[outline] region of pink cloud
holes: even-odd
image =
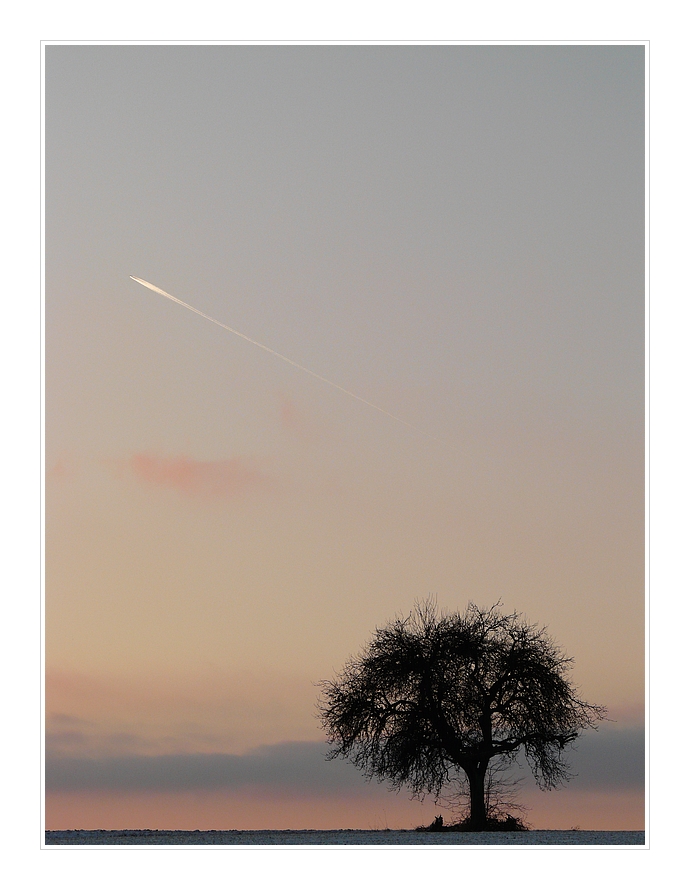
[[[128,461],[129,468],[140,481],[156,486],[175,489],[186,495],[220,498],[234,498],[255,489],[270,487],[273,481],[271,477],[256,468],[251,460],[239,457],[212,461],[200,461],[185,456],[165,457],[149,453],[135,453]]]
[[[60,480],[73,477],[75,474],[74,460],[66,455],[62,455],[61,457],[49,466],[46,466],[45,474],[47,479],[51,479]]]
[[[279,411],[280,423],[283,430],[305,441],[319,441],[322,437],[323,431],[313,417],[309,415],[286,393],[279,392]]]
[[[280,415],[281,425],[288,430],[301,432],[304,426],[305,420],[303,412],[297,406],[294,401],[281,392],[280,397]]]

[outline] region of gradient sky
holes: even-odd
[[[572,759],[579,775],[565,790],[544,794],[525,788],[536,827],[640,828],[644,818],[644,46],[348,46],[48,46],[46,50],[46,655],[47,827],[410,827],[436,811],[364,782],[347,764],[323,763],[323,736],[315,716],[318,680],[331,677],[382,623],[430,594],[447,610],[502,602],[548,628],[574,660],[573,677],[585,698],[607,706],[615,722],[583,741]],[[403,426],[132,282],[137,275],[414,425],[421,433]]]

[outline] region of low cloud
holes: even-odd
[[[353,766],[343,761],[329,762],[325,759],[327,748],[324,743],[297,742],[260,747],[242,755],[220,754],[189,754],[150,756],[126,756],[102,758],[46,757],[46,791],[165,791],[218,790],[238,791],[250,789],[309,796],[361,790],[367,787],[367,782]]]
[[[227,673],[214,666],[200,667],[196,676],[165,675],[161,676],[113,677],[48,670],[46,674],[47,731],[50,735],[47,753],[51,755],[100,758],[109,756],[218,753],[239,754],[262,744],[277,744],[286,739],[317,740],[322,737],[313,717],[315,688],[311,677],[282,671],[242,671]],[[63,736],[66,731],[80,732],[81,736]]]
[[[47,717],[48,722],[53,726],[68,729],[81,728],[93,725],[92,722],[84,719],[72,714],[58,712],[49,714]]]
[[[46,758],[46,790],[51,791],[165,791],[214,790],[237,791],[251,789],[256,791],[310,797],[333,794],[364,793],[369,786],[360,772],[352,765],[342,760],[326,761],[327,746],[321,742],[293,742],[256,748],[242,755],[220,754],[176,754],[156,756],[126,756],[93,758],[52,756]],[[569,758],[576,776],[569,785],[574,790],[638,790],[644,788],[644,732],[640,729],[601,730],[586,735]]]
[[[128,462],[128,468],[139,481],[149,485],[176,490],[187,496],[224,499],[242,496],[254,490],[271,488],[274,483],[273,478],[259,469],[251,459],[237,457],[219,460],[201,461],[185,456],[167,457],[145,452],[133,454]]]
[[[562,786],[574,791],[622,791],[645,790],[645,732],[643,726],[621,727],[606,725],[596,731],[586,731],[564,754],[572,778]],[[523,753],[519,754],[516,767],[511,769],[512,776],[529,781],[530,771]]]
[[[643,789],[645,782],[645,734],[644,727],[613,728],[605,727],[596,732],[585,733],[578,741],[568,757],[575,775],[569,784],[575,790],[634,789]]]

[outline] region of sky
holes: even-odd
[[[439,811],[366,782],[348,764],[327,763],[316,708],[319,680],[332,678],[380,626],[431,594],[446,611],[500,602],[544,626],[574,660],[572,678],[586,699],[606,706],[613,721],[582,739],[571,760],[578,774],[565,789],[543,794],[527,783],[523,795],[534,827],[635,828],[644,827],[644,46],[84,46],[47,46],[45,60],[45,494],[46,828],[150,828],[413,827]],[[136,284],[137,275],[412,425],[403,425]]]

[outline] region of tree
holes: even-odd
[[[429,793],[439,797],[443,788],[464,775],[469,786],[471,828],[478,831],[487,827],[485,783],[490,763],[503,764],[514,762],[521,748],[541,789],[550,789],[571,778],[563,754],[584,728],[594,727],[605,715],[605,709],[581,700],[567,676],[572,663],[541,627],[529,624],[519,613],[502,614],[499,603],[487,610],[470,603],[465,613],[440,614],[431,600],[417,606],[407,618],[398,618],[377,632],[360,655],[350,660],[335,680],[322,682],[319,712],[331,748],[327,758],[346,757],[371,778],[388,781],[394,789],[408,788],[417,799]]]

